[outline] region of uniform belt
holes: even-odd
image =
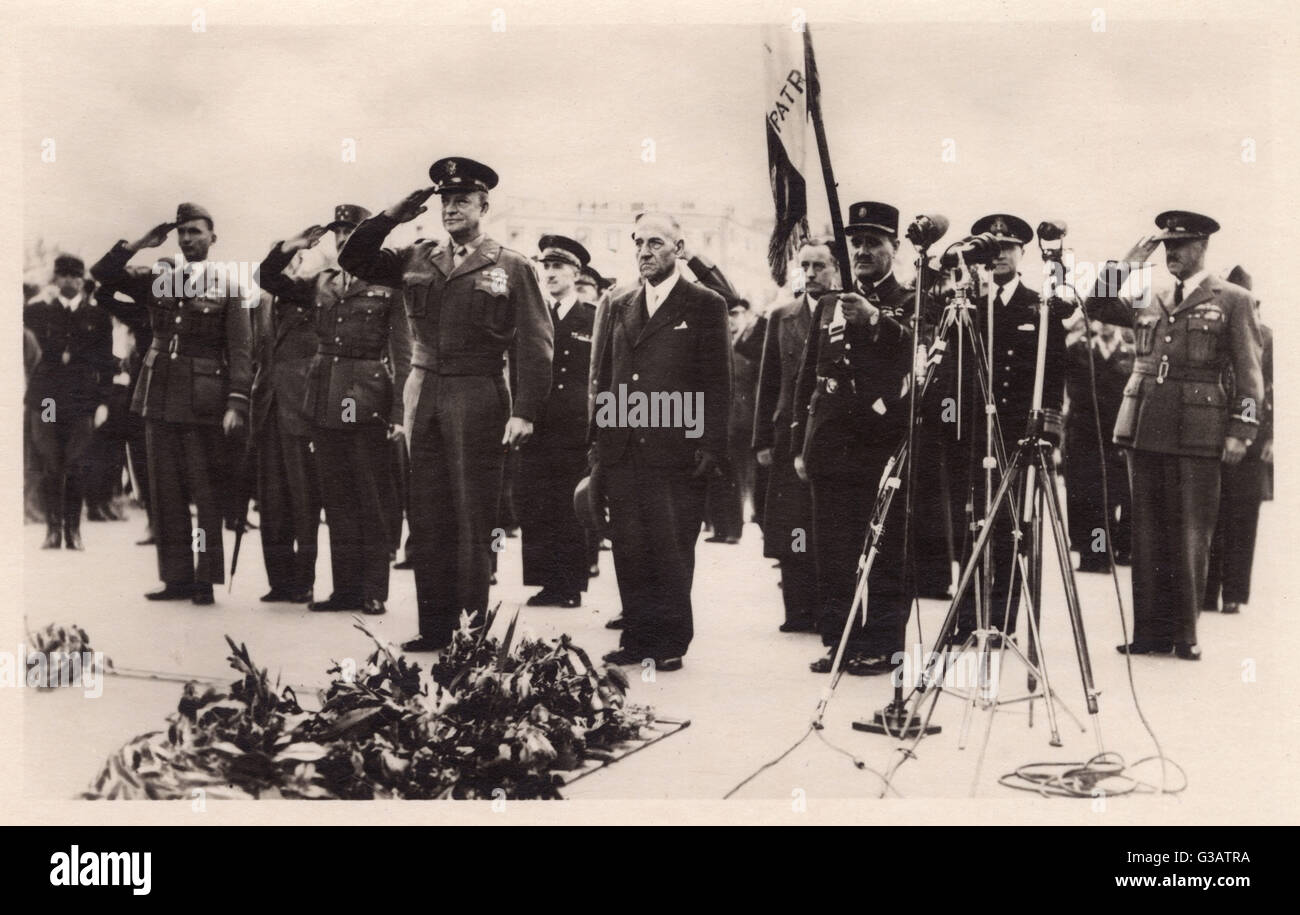
[[[318,354],[376,361],[381,360],[385,354],[385,346],[369,347],[358,345],[342,343],[327,343],[321,342],[318,348]]]
[[[1187,367],[1171,368],[1169,362],[1144,362],[1140,361],[1134,364],[1134,373],[1143,375],[1154,376],[1160,381],[1190,382],[1199,383],[1218,383],[1221,379],[1221,372],[1217,369],[1199,369]]]
[[[199,358],[221,359],[224,355],[224,343],[216,343],[209,341],[192,339],[173,334],[167,337],[155,336],[152,340],[150,348],[155,352]]]
[[[439,354],[437,348],[420,341],[412,341],[411,367],[446,375],[499,375],[503,369],[503,356],[499,354],[471,354],[447,356]]]

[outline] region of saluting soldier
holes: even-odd
[[[212,584],[225,582],[222,534],[222,500],[215,481],[227,447],[222,435],[238,438],[246,426],[251,380],[250,318],[237,279],[219,265],[206,262],[211,245],[217,241],[211,214],[201,206],[184,202],[178,208],[175,222],[159,224],[136,242],[119,241],[92,269],[92,275],[108,289],[121,290],[139,306],[148,309],[153,336],[134,395],[132,409],[145,419],[154,531],[163,588],[145,595],[152,600],[190,599],[199,605],[214,603]],[[126,266],[137,251],[161,246],[175,227],[181,256],[158,261],[152,268]],[[197,506],[198,528],[192,529],[189,503]]]
[[[993,298],[992,322],[986,302],[976,302],[977,343],[985,353],[992,351],[988,379],[996,415],[995,429],[1008,462],[1018,441],[1025,435],[1033,398],[1041,295],[1020,279],[1019,267],[1025,247],[1035,236],[1027,221],[1010,214],[993,214],[974,221],[971,234],[991,233],[1000,245],[989,276]],[[965,563],[981,522],[993,524],[990,542],[991,564],[981,564],[980,572],[989,582],[988,623],[1003,636],[1015,632],[1023,583],[1017,563],[1016,523],[1008,501],[994,519],[983,519],[983,506],[1000,484],[1000,472],[993,470],[989,492],[985,492],[985,474],[981,464],[989,450],[982,397],[976,373],[977,362],[968,352],[962,362],[966,377],[962,381],[964,421],[962,442],[955,441],[956,422],[939,423],[957,457],[951,463],[952,496],[970,510]],[[1046,415],[1044,437],[1058,445],[1061,437],[1066,357],[1066,332],[1062,320],[1050,315],[1047,333],[1042,406]],[[976,602],[980,579],[974,579],[962,599],[954,642],[961,645],[976,628]],[[934,406],[956,396],[957,358],[943,361]],[[1025,477],[1018,482],[1016,506],[1024,506]],[[1028,536],[1018,541],[1027,550]]]
[[[112,317],[93,303],[85,289],[84,261],[71,255],[59,255],[54,264],[55,295],[48,300],[23,306],[23,327],[32,333],[41,355],[30,374],[25,397],[31,440],[42,465],[39,488],[48,530],[42,548],[83,550],[80,528],[83,494],[86,488],[83,459],[95,430],[106,421],[115,367],[112,345]]]
[[[328,226],[315,225],[274,247],[260,268],[264,287],[286,301],[309,308],[318,343],[306,374],[303,407],[310,420],[329,532],[333,591],[328,599],[309,603],[310,611],[359,610],[368,615],[383,615],[388,594],[390,510],[386,487],[391,486],[389,442],[404,435],[402,390],[410,364],[410,334],[400,300],[394,288],[371,284],[336,267],[326,267],[311,281],[288,279],[282,271],[298,250],[313,247],[327,231],[333,231],[337,250],[342,250],[356,226],[370,215],[363,207],[340,204]]]
[[[1210,543],[1218,516],[1222,464],[1238,466],[1258,437],[1264,394],[1261,366],[1262,340],[1251,293],[1208,273],[1204,265],[1209,236],[1220,228],[1213,218],[1187,211],[1166,211],[1155,217],[1159,232],[1140,238],[1121,263],[1108,262],[1085,308],[1091,317],[1134,329],[1136,358],[1115,425],[1114,441],[1127,448],[1133,508],[1133,641],[1116,649],[1125,654],[1173,653],[1183,660],[1201,659],[1195,625],[1205,592]],[[1173,288],[1144,289],[1135,297],[1123,291],[1130,272],[1146,261],[1162,241],[1165,245],[1166,265],[1175,282]],[[1230,402],[1224,381],[1230,369],[1234,387]]]
[[[889,204],[866,201],[852,204],[845,229],[855,277],[854,291],[825,293],[817,303],[795,389],[791,443],[797,475],[811,484],[813,545],[817,574],[817,626],[828,654],[809,665],[813,673],[829,673],[855,594],[858,566],[884,468],[906,431],[912,360],[911,335],[903,324],[913,291],[896,280],[892,267],[898,244],[898,210]],[[859,615],[851,628],[843,665],[851,675],[877,675],[891,670],[893,654],[903,648],[909,601],[902,568],[903,526],[900,515],[887,524],[871,574],[866,624]]]
[[[796,382],[817,301],[835,286],[836,262],[829,245],[814,238],[803,245],[796,254],[803,286],[792,300],[779,304],[771,313],[764,336],[757,390],[752,444],[758,464],[771,469],[766,491],[756,492],[756,499],[764,499],[764,556],[779,559],[785,616],[781,632],[816,632],[817,608],[817,583],[815,557],[810,541],[812,529],[812,509],[810,488],[795,471],[791,437]]]
[[[1273,461],[1273,345],[1272,330],[1260,322],[1262,344],[1261,359],[1264,398],[1259,416],[1259,433],[1244,457],[1236,466],[1222,466],[1220,510],[1212,541],[1203,609],[1213,612],[1220,609],[1219,598],[1222,593],[1222,613],[1237,614],[1249,600],[1258,522],[1262,500],[1271,497],[1270,473]],[[1252,277],[1238,264],[1225,274],[1225,280],[1252,291]],[[1257,318],[1260,303],[1256,300]]]
[[[489,208],[488,192],[499,182],[495,171],[467,157],[448,157],[435,162],[429,172],[434,186],[417,191],[358,227],[340,253],[341,266],[366,281],[403,290],[413,340],[410,374],[404,399],[411,454],[410,508],[420,635],[402,645],[404,651],[434,651],[448,644],[462,612],[477,614],[486,610],[491,576],[493,529],[496,523],[506,452],[528,440],[550,389],[553,328],[529,259],[485,236],[480,225]],[[435,253],[435,244],[426,241],[398,250],[382,249],[383,240],[396,225],[412,220],[427,209],[422,205],[433,193],[441,194],[443,223],[452,243]],[[509,351],[517,390],[509,391],[503,364]]]
[[[539,241],[541,273],[555,331],[551,391],[530,440],[520,449],[521,461],[515,496],[522,530],[523,576],[525,586],[540,586],[542,590],[528,599],[529,606],[578,607],[587,588],[589,565],[587,533],[573,512],[573,491],[587,470],[587,422],[586,399],[596,305],[579,302],[574,283],[590,259],[586,248],[576,241],[560,235],[543,235]]]

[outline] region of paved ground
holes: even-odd
[[[776,570],[761,555],[758,530],[751,525],[739,546],[699,543],[695,597],[696,637],[682,671],[644,682],[633,672],[633,700],[693,722],[687,730],[570,786],[568,797],[591,799],[715,799],[790,746],[806,729],[829,678],[808,673],[807,664],[821,652],[815,636],[779,634],[780,604]],[[85,524],[86,553],[40,551],[41,527],[24,528],[24,604],[30,628],[75,621],[120,666],[227,680],[225,633],[247,644],[255,661],[309,691],[324,685],[330,659],[365,656],[368,643],[346,614],[310,614],[302,606],[258,603],[265,586],[257,533],[247,536],[233,593],[219,592],[216,607],[146,603],[139,595],[155,586],[154,552],[132,544],[144,527],[139,514],[127,523]],[[1241,617],[1201,616],[1203,660],[1199,665],[1168,659],[1136,658],[1132,670],[1142,707],[1168,757],[1185,768],[1190,786],[1177,802],[1276,817],[1279,803],[1295,805],[1288,775],[1296,761],[1295,672],[1289,656],[1299,627],[1286,575],[1282,517],[1265,505],[1253,601]],[[1098,721],[1105,747],[1132,763],[1154,752],[1129,692],[1124,659],[1113,650],[1122,637],[1110,577],[1086,574],[1078,580],[1101,712],[1084,733],[1062,716],[1063,749],[1050,748],[1041,701],[1030,729],[1024,703],[997,711],[975,780],[989,713],[975,712],[967,748],[957,748],[963,704],[956,696],[941,697],[935,717],[944,732],[926,740],[893,780],[896,792],[915,799],[982,797],[1030,800],[997,784],[998,776],[1030,761],[1085,760],[1097,750]],[[107,755],[136,734],[159,728],[179,697],[181,683],[108,678],[101,698],[87,701],[75,690],[23,695],[25,788],[28,797],[71,797],[84,788]],[[881,781],[814,737],[739,792],[748,799],[867,797],[880,793]],[[523,625],[538,637],[569,633],[595,657],[616,645],[616,634],[603,628],[619,607],[610,553],[603,552],[600,574],[579,610],[524,608]],[[886,678],[844,678],[831,701],[823,736],[878,771],[897,759],[894,742],[850,730],[849,723],[886,703],[892,690]],[[1049,578],[1043,618],[1049,671],[1066,704],[1086,719],[1060,585]],[[373,621],[380,636],[397,642],[416,630],[412,573],[394,570],[389,615]],[[531,593],[520,584],[518,540],[509,540],[493,597],[512,609]],[[1003,694],[1017,693],[1025,685],[1021,669],[1008,659],[1002,680]],[[329,592],[328,538],[322,528],[317,594]],[[934,633],[947,605],[925,600],[921,617],[926,633]],[[1136,774],[1156,782],[1160,766],[1148,761]],[[1129,601],[1128,569],[1122,569],[1120,591]],[[1170,786],[1181,779],[1171,768]]]

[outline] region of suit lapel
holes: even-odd
[[[688,281],[680,276],[677,282],[641,331],[640,337],[636,341],[638,345],[666,326],[674,325],[679,313],[682,309],[685,299],[682,287]],[[644,296],[644,288],[642,294]]]
[[[451,270],[448,277],[450,279],[482,268],[495,261],[499,248],[491,239],[484,238],[477,248],[457,267]],[[447,251],[447,257],[449,266],[451,261],[451,252]]]
[[[641,324],[638,317],[645,302],[645,288],[643,284],[634,295],[628,298],[624,304],[620,316],[620,320],[624,327],[627,338],[631,345],[635,346],[644,328]]]

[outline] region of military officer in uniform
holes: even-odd
[[[606,333],[593,367],[597,407],[592,416],[593,459],[603,473],[623,619],[620,649],[603,656],[608,663],[638,665],[650,658],[659,671],[678,670],[693,636],[692,589],[696,543],[703,520],[707,482],[725,456],[731,387],[726,303],[718,293],[684,279],[677,262],[683,247],[679,223],[667,214],[641,213],[632,233],[642,283],[611,298]],[[702,407],[692,427],[685,424],[652,426],[616,419],[610,406],[620,397],[670,396],[675,391]]]
[[[48,300],[24,305],[23,326],[33,334],[41,355],[31,372],[25,397],[31,440],[41,462],[40,495],[48,529],[42,549],[84,549],[79,529],[85,485],[83,460],[95,430],[107,420],[115,366],[112,348],[112,317],[93,303],[85,287],[84,261],[72,255],[59,255],[54,264],[55,295]]]
[[[411,456],[410,508],[420,635],[401,646],[407,651],[433,651],[448,645],[461,613],[479,614],[487,608],[493,543],[506,453],[529,438],[550,390],[553,328],[529,259],[487,237],[481,228],[498,175],[487,166],[465,157],[449,157],[436,161],[429,171],[434,186],[417,191],[358,227],[340,253],[341,267],[368,282],[402,289],[413,338],[410,374],[404,398]],[[396,225],[417,218],[432,194],[441,194],[443,223],[452,242],[436,254],[428,241],[398,250],[382,249],[383,240]],[[508,390],[503,363],[509,352],[516,389]]]
[[[159,224],[136,242],[119,241],[92,269],[92,275],[108,289],[121,290],[138,305],[148,309],[153,337],[134,395],[132,409],[145,419],[154,531],[163,588],[145,595],[152,600],[190,599],[197,605],[213,603],[213,584],[225,582],[222,536],[222,501],[215,480],[228,448],[222,434],[238,438],[246,427],[251,379],[251,329],[244,294],[235,278],[216,264],[204,263],[217,237],[210,212],[194,203],[180,204],[175,222]],[[175,227],[182,256],[157,262],[152,268],[127,267],[129,259],[141,249],[159,247]],[[198,528],[192,529],[189,503],[197,506]]]
[[[1219,610],[1226,614],[1237,614],[1249,600],[1257,529],[1261,503],[1269,489],[1267,476],[1272,464],[1273,428],[1273,343],[1271,329],[1260,322],[1262,345],[1261,358],[1264,398],[1259,416],[1259,434],[1243,459],[1235,466],[1224,464],[1222,468],[1220,510],[1211,547],[1203,609],[1213,612]],[[1252,276],[1239,264],[1226,273],[1225,280],[1248,290],[1252,289]],[[1221,592],[1222,607],[1218,604]]]
[[[811,543],[812,511],[810,487],[795,472],[791,438],[796,381],[817,301],[835,286],[836,262],[828,244],[814,239],[804,244],[796,254],[803,286],[792,300],[780,304],[771,313],[764,336],[756,397],[753,442],[757,463],[771,469],[766,490],[755,495],[764,500],[764,556],[779,560],[785,616],[780,632],[816,632],[817,606],[817,583],[815,559]]]
[[[884,468],[906,432],[912,360],[911,336],[904,325],[913,293],[895,278],[892,267],[898,244],[898,210],[889,204],[866,201],[852,204],[845,229],[855,280],[854,291],[825,293],[817,302],[795,388],[791,445],[798,477],[811,483],[813,547],[817,574],[817,626],[828,654],[809,665],[815,673],[829,672],[856,590],[857,568]],[[889,672],[893,653],[902,650],[909,603],[902,566],[903,524],[889,523],[871,574],[866,624],[859,615],[850,632],[843,669],[854,676]]]
[[[531,606],[577,607],[587,586],[589,567],[587,533],[572,511],[573,490],[587,471],[587,416],[586,405],[595,305],[579,302],[574,285],[589,260],[588,252],[578,241],[559,235],[544,235],[539,242],[541,270],[545,295],[555,329],[551,392],[537,420],[532,438],[520,449],[521,460],[515,498],[521,523],[524,585],[542,587],[527,603]]]
[[[1031,408],[1036,368],[1040,294],[1020,279],[1019,267],[1025,245],[1032,241],[1034,232],[1026,221],[1010,214],[991,214],[974,222],[971,234],[993,234],[1000,248],[991,265],[987,291],[992,294],[992,322],[986,300],[975,303],[979,345],[985,353],[992,352],[988,380],[996,418],[994,429],[1008,463],[1019,440],[1024,437]],[[961,385],[967,403],[960,406],[968,420],[963,427],[964,442],[955,441],[956,423],[940,424],[950,438],[952,496],[971,508],[966,548],[973,544],[980,524],[993,524],[990,542],[991,565],[981,564],[980,577],[974,578],[962,598],[954,640],[959,645],[977,628],[977,592],[985,579],[991,596],[987,619],[999,637],[1015,632],[1023,583],[1018,564],[1015,524],[1009,501],[992,521],[983,518],[983,507],[1000,483],[1000,470],[994,469],[988,494],[982,462],[989,451],[983,403],[976,373],[977,361],[968,354],[962,363],[966,376]],[[1061,439],[1066,357],[1066,329],[1055,314],[1048,319],[1042,405],[1047,417],[1043,436],[1057,445]],[[934,404],[956,397],[957,359],[943,361]],[[1020,478],[1015,505],[1023,506],[1025,477]],[[1027,536],[1020,541],[1022,551],[1028,548]]]
[[[402,391],[410,361],[410,334],[399,296],[392,288],[372,284],[335,267],[325,268],[312,281],[288,279],[282,272],[297,251],[314,246],[327,231],[334,231],[336,250],[342,250],[354,229],[371,214],[357,205],[339,205],[329,226],[316,225],[275,246],[261,266],[263,287],[305,314],[315,329],[317,344],[306,372],[302,406],[310,422],[329,530],[333,589],[330,598],[309,603],[311,611],[359,610],[371,616],[384,613],[388,594],[390,510],[384,487],[391,486],[389,442],[404,435]]]
[[[1127,448],[1133,508],[1133,642],[1116,647],[1125,654],[1170,653],[1188,661],[1201,659],[1195,624],[1204,597],[1210,545],[1219,509],[1222,464],[1238,466],[1258,438],[1264,394],[1261,366],[1262,341],[1252,296],[1247,290],[1207,273],[1204,263],[1209,236],[1220,228],[1212,218],[1187,211],[1165,211],[1156,217],[1158,232],[1141,238],[1120,264],[1107,263],[1085,308],[1090,317],[1134,329],[1136,358],[1114,429],[1114,442]],[[1123,291],[1131,271],[1146,261],[1162,241],[1165,245],[1166,264],[1175,281],[1173,288],[1143,289],[1136,299]],[[1223,382],[1229,369],[1235,385],[1231,402]]]

